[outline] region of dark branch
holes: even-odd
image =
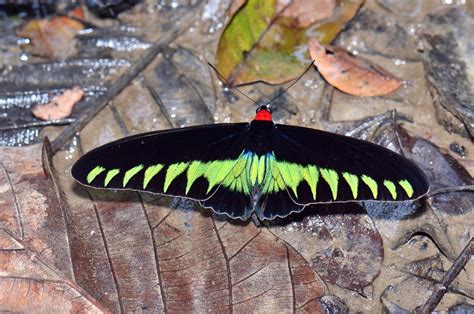
[[[471,258],[474,253],[474,238],[471,239],[458,257],[453,264],[439,284],[434,284],[434,290],[432,294],[424,305],[416,310],[415,313],[425,314],[426,313],[431,313],[436,307],[441,300],[444,295],[447,291],[450,285]]]

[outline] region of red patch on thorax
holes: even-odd
[[[272,121],[272,117],[271,113],[267,110],[266,109],[262,109],[257,112],[254,120],[265,121]]]

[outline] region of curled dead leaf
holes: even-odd
[[[62,94],[54,97],[51,102],[45,105],[37,105],[32,109],[32,113],[38,118],[44,120],[56,120],[65,118],[70,115],[75,104],[81,100],[84,95],[84,93],[80,87],[76,86],[71,89],[67,90]]]
[[[22,28],[18,34],[18,36],[29,38],[32,42],[28,45],[24,47],[32,53],[52,60],[64,60],[76,54],[75,42],[74,38],[78,31],[84,28],[82,23],[68,17],[62,16],[54,17],[49,20],[45,19],[36,19],[29,22]]]
[[[355,57],[345,50],[341,48],[329,46],[323,46],[315,39],[309,39],[308,43],[310,55],[319,71],[326,81],[343,92],[357,96],[380,96],[388,94],[396,90],[402,86],[403,81],[379,66],[372,64],[363,58]]]

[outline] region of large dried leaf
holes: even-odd
[[[357,291],[362,294],[365,287],[371,284],[378,275],[383,261],[383,244],[380,235],[371,220],[357,204],[340,206],[331,206],[327,208],[316,206],[307,209],[304,218],[285,227],[276,228],[274,232],[287,241],[307,259],[311,261],[312,268],[326,281],[344,288]]]
[[[464,30],[474,29],[474,18],[460,9],[448,8],[428,16],[424,22],[425,26],[423,36],[425,46],[424,63],[426,70],[426,76],[437,107],[437,117],[447,130],[453,131],[474,139],[474,91],[473,86],[474,64],[473,59],[474,49],[472,45],[474,41],[474,32]]]
[[[67,17],[62,16],[60,17],[54,17],[49,20],[45,19],[37,20],[32,20],[25,25],[17,35],[31,39],[31,46],[26,47],[34,54],[53,60],[64,60],[76,54],[75,42],[74,38],[78,31],[83,29],[82,23]]]
[[[379,66],[372,64],[368,61],[361,58],[357,58],[341,48],[329,46],[323,47],[316,39],[312,38],[308,40],[310,54],[318,70],[325,79],[332,85],[342,91],[349,94],[359,96],[380,96],[388,94],[396,90],[402,86],[403,81],[388,72]]]
[[[363,1],[341,1],[330,17],[308,28],[308,24],[324,16],[320,16],[317,10],[307,10],[304,17],[294,13],[304,9],[305,1],[276,1],[249,0],[239,9],[229,22],[221,36],[217,50],[216,65],[220,73],[234,86],[253,82],[261,80],[269,83],[276,84],[293,79],[304,70],[305,64],[301,60],[302,46],[306,45],[306,35],[308,31],[322,42],[326,44],[331,42],[344,26],[355,14]]]
[[[40,258],[58,269],[66,276],[72,278],[73,273],[69,263],[70,259],[68,247],[68,241],[58,195],[59,191],[54,187],[54,182],[46,177],[41,166],[41,146],[35,145],[27,148],[0,148],[0,183],[1,188],[0,219],[0,228],[4,228],[17,238],[26,241],[32,249],[38,252]]]
[[[63,213],[60,207],[59,191],[54,180],[45,174],[42,167],[40,145],[34,145],[27,148],[1,148],[0,153],[0,274],[0,311],[12,312],[34,312],[69,311],[78,312],[86,309],[91,312],[103,312],[104,309],[75,283],[68,243],[68,238]]]

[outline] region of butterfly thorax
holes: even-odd
[[[248,138],[245,140],[248,144],[235,161],[233,168],[222,184],[230,190],[234,192],[241,193],[250,196],[255,203],[261,195],[271,192],[280,190],[284,188],[284,184],[277,168],[277,162],[272,144],[273,138],[272,132],[275,130],[275,124],[271,121],[254,120],[250,124],[249,130],[247,133]]]

